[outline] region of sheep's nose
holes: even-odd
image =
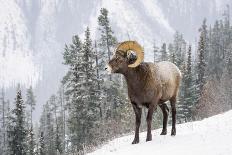
[[[105,68],[106,72],[107,71],[110,75],[112,71],[112,69],[108,64]]]

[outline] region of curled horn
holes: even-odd
[[[116,49],[116,51],[122,51],[126,53],[130,51],[134,51],[135,52],[137,57],[136,61],[132,64],[128,65],[128,67],[132,67],[133,68],[138,66],[144,59],[144,52],[142,47],[135,41],[126,41],[121,43],[120,43]]]

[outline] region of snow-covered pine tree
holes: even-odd
[[[30,121],[31,128],[33,124],[32,121],[32,115],[33,111],[35,108],[36,103],[35,98],[35,96],[33,92],[32,86],[31,85],[29,89],[27,89],[26,95],[26,99],[25,103],[30,107],[30,119],[31,123]]]
[[[104,86],[102,89],[104,93],[103,96],[106,96],[106,102],[109,104],[104,104],[103,108],[104,114],[106,118],[111,118],[115,119],[115,116],[118,115],[116,111],[120,101],[119,100],[117,92],[119,92],[120,87],[122,87],[122,77],[118,75],[114,75],[114,79],[112,81],[112,75],[108,76],[105,71],[104,68],[110,59],[111,55],[112,55],[112,51],[117,42],[117,40],[111,27],[110,24],[108,16],[108,10],[104,8],[100,9],[100,14],[98,18],[98,22],[100,34],[100,39],[98,40],[99,44],[99,55],[102,57],[99,60],[100,63],[103,64],[100,74],[103,79],[105,82]],[[107,77],[109,77],[109,81],[107,81]]]
[[[196,103],[196,87],[193,74],[193,70],[192,55],[192,49],[190,44],[189,46],[187,56],[187,62],[185,71],[184,76],[182,82],[182,83],[184,86],[184,94],[183,107],[184,111],[183,112],[184,118],[188,121],[192,120],[193,115],[192,111],[194,106]]]
[[[39,140],[39,155],[46,155],[45,144],[44,138],[44,134],[45,133],[41,132]]]
[[[15,107],[12,111],[12,113],[10,119],[10,125],[8,128],[8,136],[9,148],[9,152],[10,154],[25,155],[27,152],[28,147],[27,144],[26,140],[27,132],[28,132],[25,126],[25,106],[24,102],[22,98],[20,87],[19,87],[17,91],[17,92],[15,100]]]
[[[100,117],[99,105],[99,101],[101,104],[99,97],[100,97],[100,93],[97,86],[98,82],[97,76],[96,73],[96,68],[95,70],[96,65],[93,64],[95,59],[92,43],[90,36],[90,31],[88,27],[87,28],[85,32],[85,39],[83,44],[83,48],[82,52],[83,52],[81,64],[82,67],[80,68],[79,72],[83,74],[82,79],[79,83],[82,89],[82,95],[81,93],[82,101],[85,105],[84,109],[83,110],[84,112],[81,117],[85,117],[85,120],[82,125],[82,130],[83,128],[82,134],[84,137],[82,144],[89,145],[89,144],[94,145],[96,145],[96,140],[97,136],[96,132],[99,124]]]
[[[199,99],[204,85],[206,81],[206,74],[205,76],[206,68],[206,60],[205,58],[208,53],[208,32],[206,23],[206,19],[204,19],[201,28],[199,29],[200,33],[200,39],[198,43],[197,60],[196,72],[197,74],[197,90],[196,88],[197,94],[197,100]]]
[[[169,60],[170,61],[173,63],[174,63],[176,58],[175,57],[174,48],[172,43],[171,42],[168,46]]]
[[[62,83],[57,93],[57,103],[60,108],[58,119],[59,125],[59,129],[61,130],[59,130],[61,142],[61,152],[62,150],[63,154],[65,154],[66,146],[67,142],[66,144],[66,137],[67,133],[66,126],[66,109],[67,109],[66,107],[64,91],[64,87]]]
[[[10,102],[11,101],[7,100],[6,104],[5,115],[6,113],[5,119],[6,117],[5,122],[5,135],[6,133],[5,138],[6,136],[5,143],[5,148],[4,146],[3,151],[4,153],[1,154],[6,155],[10,154],[9,143],[9,138],[8,133],[9,135],[8,131],[10,131],[12,126],[11,125],[11,115]]]
[[[53,155],[51,154],[56,154],[55,138],[56,138],[54,130],[54,117],[53,117],[51,108],[50,103],[47,103],[44,108],[45,108],[45,129],[44,133],[45,141],[46,154]]]
[[[72,45],[71,43],[68,47],[66,44],[65,49],[65,51],[63,55],[64,60],[64,64],[68,66],[70,68],[69,69],[62,82],[63,82],[64,86],[67,106],[69,115],[68,119],[68,123],[67,125],[69,129],[69,137],[71,144],[70,148],[68,149],[73,152],[78,151],[75,149],[79,149],[82,147],[80,141],[81,143],[83,138],[82,131],[82,125],[85,120],[84,119],[84,115],[82,118],[81,112],[85,112],[85,104],[83,103],[82,96],[82,92],[83,88],[80,82],[84,76],[82,71],[80,73],[80,69],[84,67],[81,65],[83,54],[82,48],[82,44],[80,39],[79,36],[75,35],[72,40]]]
[[[83,148],[83,145],[94,145],[96,142],[97,134],[95,133],[100,116],[99,108],[100,100],[99,101],[100,96],[100,92],[98,88],[98,79],[96,74],[96,70],[95,57],[92,45],[92,42],[90,38],[90,31],[88,27],[85,32],[85,39],[83,45],[77,36],[74,37],[73,42],[70,46],[66,46],[64,56],[65,62],[70,68],[68,78],[65,79],[66,95],[68,98],[69,106],[68,104],[70,114],[68,119],[69,119],[68,125],[70,133],[72,148],[75,152],[75,149],[80,150]],[[74,54],[75,58],[71,57],[69,56]]]
[[[168,55],[166,47],[166,43],[163,43],[161,47],[161,52],[160,50],[161,54],[161,61],[167,61],[168,59]]]
[[[173,63],[177,65],[178,66],[180,70],[182,70],[184,66],[184,61],[183,61],[185,57],[186,53],[186,41],[184,39],[182,34],[181,34],[177,31],[174,35],[173,49],[174,51],[173,50],[173,55],[171,56],[173,60]]]
[[[171,46],[169,50],[170,50],[170,59],[173,63],[177,65],[177,66],[181,71],[183,77],[185,76],[186,64],[185,65],[186,51],[186,42],[183,37],[183,35],[178,32],[177,31],[174,35],[174,38],[173,47]],[[186,121],[185,112],[183,112],[187,109],[185,109],[184,100],[185,86],[183,81],[182,79],[182,83],[180,87],[178,102],[177,107],[177,120],[180,122]],[[172,51],[173,49],[173,53]]]
[[[0,101],[1,105],[0,108],[0,112],[2,115],[1,119],[0,120],[1,124],[0,122],[1,129],[0,127],[0,154],[6,155],[5,154],[7,144],[6,129],[6,113],[7,105],[6,107],[7,102],[5,100],[5,92],[4,87],[2,87],[1,92]]]
[[[32,87],[31,85],[29,89],[27,89],[26,96],[26,102],[25,100],[26,105],[28,105],[30,109],[30,125],[28,133],[28,154],[30,155],[34,155],[35,146],[35,142],[34,133],[32,119],[33,119],[32,117],[33,111],[35,108],[36,103],[35,98]]]
[[[59,129],[61,129],[60,127],[61,125],[59,124],[63,122],[59,122],[59,120],[60,116],[58,116],[58,112],[60,108],[57,101],[57,97],[54,95],[52,95],[49,100],[50,101],[48,101],[51,106],[51,111],[53,114],[54,120],[55,118],[54,127],[54,134],[55,142],[54,140],[55,145],[54,143],[55,147],[55,150],[61,154],[63,153],[62,146],[62,139],[60,138],[62,138],[61,134],[62,136],[62,131]]]
[[[211,77],[216,78],[219,80],[221,76],[224,69],[223,60],[223,50],[225,49],[221,48],[224,46],[222,40],[223,39],[221,35],[222,35],[222,31],[221,28],[223,28],[222,25],[220,29],[219,21],[216,21],[212,30],[211,46],[210,50],[211,49],[209,57],[209,63],[208,67],[209,73]]]
[[[107,55],[108,61],[109,61],[112,54],[111,49],[116,43],[117,41],[115,35],[114,37],[114,33],[111,28],[108,16],[108,10],[105,8],[101,8],[100,13],[101,13],[98,18],[99,29],[101,33],[101,37],[99,45],[104,48],[107,49]]]
[[[159,50],[155,42],[154,41],[153,48],[153,52],[154,62],[157,62],[159,60],[160,54],[159,56],[159,51],[157,50]]]
[[[99,17],[98,18],[98,22],[100,34],[99,45],[101,49],[100,52],[102,53],[99,53],[102,58],[100,61],[101,62],[102,60],[104,64],[109,61],[112,54],[112,49],[116,44],[117,41],[115,35],[114,37],[114,33],[111,28],[109,19],[108,14],[108,10],[105,8],[101,8]],[[102,68],[102,71],[104,71],[104,68]],[[112,80],[111,78],[111,74],[110,76],[110,80]],[[107,50],[107,54],[106,52]],[[104,67],[103,65],[102,67]]]

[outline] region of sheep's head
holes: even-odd
[[[115,50],[114,56],[112,58],[105,69],[109,71],[111,73],[121,73],[125,72],[128,68],[129,67],[133,68],[138,66],[143,60],[144,59],[144,55],[143,48],[135,41],[126,41],[121,43],[120,43]]]

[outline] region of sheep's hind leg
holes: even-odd
[[[167,124],[169,111],[168,106],[164,103],[160,103],[159,106],[161,108],[163,115],[163,127],[162,131],[160,135],[166,135],[167,133]]]
[[[174,136],[176,135],[176,97],[173,97],[170,101],[171,105],[172,115],[172,126],[171,135]]]
[[[141,122],[141,117],[142,109],[138,107],[137,107],[136,103],[132,103],[136,118],[135,123],[136,124],[135,131],[135,136],[133,141],[132,144],[136,144],[139,143],[139,130]]]

